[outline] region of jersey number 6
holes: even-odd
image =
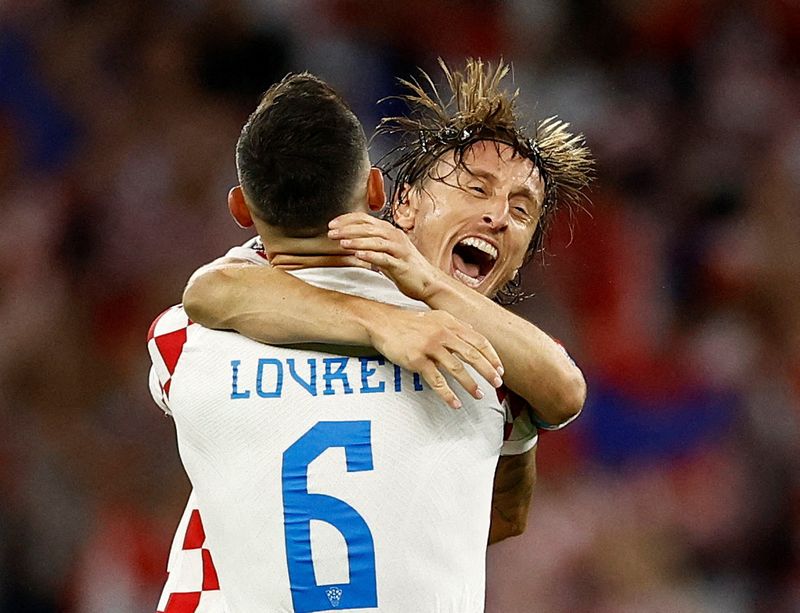
[[[344,447],[348,472],[373,470],[370,421],[323,422],[316,424],[283,453],[282,480],[285,541],[293,607],[297,613],[309,613],[329,610],[377,607],[377,599],[374,542],[370,529],[360,514],[342,500],[327,495],[308,492],[308,465],[328,448]],[[346,542],[349,568],[349,584],[318,585],[315,578],[310,537],[310,520],[318,520],[330,524],[340,532]]]

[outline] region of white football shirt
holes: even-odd
[[[210,331],[189,322],[180,308],[172,308],[153,323],[149,345],[154,363],[150,385],[159,404],[175,418],[181,456],[194,487],[205,530],[205,548],[213,552],[219,581],[230,611],[322,611],[326,610],[439,611],[479,611],[483,609],[485,552],[494,467],[502,446],[506,410],[496,399],[477,402],[461,393],[464,409],[450,410],[414,376],[375,356],[351,357],[266,346],[232,333]],[[382,276],[359,269],[320,269],[299,271],[297,276],[316,284],[414,308],[426,308],[407,300]],[[523,452],[535,444],[535,429],[515,439],[513,452]]]

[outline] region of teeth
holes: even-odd
[[[473,247],[489,255],[496,260],[498,254],[497,250],[494,246],[482,239],[475,237],[469,237],[460,241],[461,244]]]
[[[471,287],[475,287],[479,286],[483,279],[478,279],[471,277],[456,269],[453,273],[455,277],[465,284]]]

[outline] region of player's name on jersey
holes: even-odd
[[[253,397],[270,398],[280,398],[289,386],[293,386],[292,394],[305,392],[311,396],[325,395],[387,393],[410,391],[420,392],[424,388],[419,374],[406,371],[391,363],[387,365],[385,359],[374,357],[325,357],[321,358],[308,358],[304,360],[267,358],[260,358],[256,360],[231,360],[231,400],[244,399]]]

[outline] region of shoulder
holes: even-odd
[[[309,284],[318,287],[364,298],[374,301],[412,310],[426,311],[431,310],[425,303],[406,297],[389,278],[378,272],[358,267],[321,267],[293,270],[289,272]]]
[[[260,237],[256,236],[243,244],[231,248],[222,259],[232,262],[242,262],[244,261],[261,265],[268,265],[266,251]]]
[[[155,373],[162,386],[166,387],[168,392],[169,383],[182,354],[187,340],[189,328],[196,326],[187,316],[181,305],[176,305],[162,312],[152,323],[148,331],[147,340],[147,345]]]
[[[209,273],[214,273],[222,270],[234,268],[242,268],[256,266],[270,266],[263,245],[258,236],[242,245],[233,247],[224,255],[198,268],[191,276],[188,283],[187,289],[191,288],[198,278],[202,277]]]
[[[195,323],[189,319],[181,304],[170,307],[157,316],[150,325],[147,336],[147,340],[148,344],[153,343],[157,345],[161,345],[173,342],[182,336],[185,341],[186,330]]]

